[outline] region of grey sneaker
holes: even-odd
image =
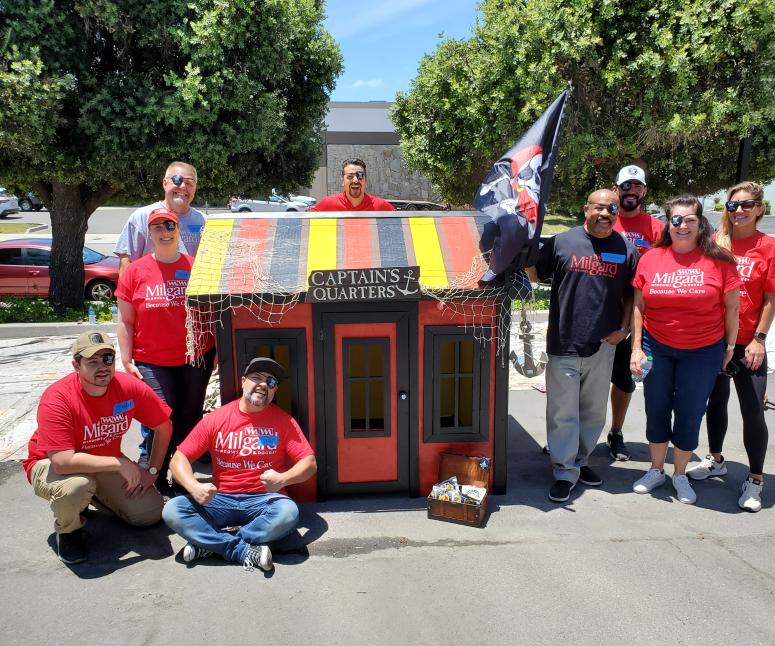
[[[243,561],[243,568],[248,571],[252,571],[257,567],[262,570],[267,572],[273,569],[272,553],[267,545],[248,545]]]
[[[189,542],[187,543],[183,549],[182,556],[184,562],[188,563],[211,556],[214,552],[201,547],[196,546]]]
[[[763,482],[749,478],[743,482],[742,489],[742,493],[738,501],[738,506],[742,509],[751,512],[757,512],[762,508],[761,495],[763,487]]]
[[[695,480],[703,480],[712,477],[719,477],[727,474],[727,470],[725,460],[718,462],[709,454],[700,462],[686,471],[686,475]]]
[[[665,476],[662,470],[654,468],[651,468],[639,479],[633,484],[633,491],[636,493],[643,494],[651,492],[655,488],[665,483]]]
[[[686,475],[673,475],[672,479],[672,483],[679,501],[685,504],[694,504],[696,501],[696,495]]]

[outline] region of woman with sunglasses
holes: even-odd
[[[632,333],[631,372],[643,378],[642,362],[647,357],[652,357],[652,367],[643,380],[651,465],[647,473],[633,484],[635,493],[648,493],[665,482],[664,465],[669,443],[674,444],[672,485],[680,502],[693,505],[697,498],[684,471],[698,443],[700,425],[717,375],[731,359],[738,328],[739,290],[740,281],[733,256],[713,242],[711,226],[702,213],[702,204],[695,197],[679,197],[668,202],[665,208],[668,223],[652,250],[641,258],[632,284],[635,288]]]
[[[734,380],[743,421],[743,440],[749,463],[749,475],[743,483],[738,505],[743,510],[754,512],[761,510],[762,475],[768,440],[768,431],[764,414],[764,404],[767,381],[767,367],[765,341],[775,313],[775,239],[757,230],[757,224],[764,215],[762,186],[752,182],[743,182],[729,189],[716,240],[719,246],[732,252],[737,260],[738,273],[741,278],[739,328],[732,359],[725,374],[718,375],[707,408],[706,421],[710,454],[686,473],[696,481],[726,475],[727,469],[722,452],[728,422],[727,411],[730,389],[730,380]]]
[[[161,468],[162,479],[157,486],[163,493],[172,494],[166,476],[170,458],[179,444],[201,418],[206,387],[213,369],[215,352],[213,340],[208,343],[206,352],[192,366],[187,358],[185,294],[194,258],[178,251],[180,232],[178,216],[170,209],[160,208],[151,212],[148,218],[148,235],[154,246],[154,252],[130,264],[120,276],[116,293],[120,316],[117,330],[123,365],[127,372],[146,382],[172,409],[172,437],[167,454]],[[150,429],[142,429],[150,439]]]

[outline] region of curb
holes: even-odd
[[[62,336],[75,336],[90,329],[98,329],[102,332],[116,335],[116,323],[99,323],[91,325],[87,322],[68,322],[62,323],[54,322],[52,323],[18,323],[0,324],[0,339],[27,338]]]

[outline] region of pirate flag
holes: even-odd
[[[517,270],[536,263],[539,239],[552,180],[568,92],[566,88],[528,131],[492,168],[485,178],[474,198],[473,207],[492,217],[492,222],[485,226],[480,243],[482,252],[489,252],[489,269],[480,280],[481,284],[491,283],[509,267]]]

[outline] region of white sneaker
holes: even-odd
[[[665,475],[660,469],[652,468],[646,472],[646,474],[636,481],[633,486],[633,491],[636,493],[643,494],[651,492],[655,488],[665,483]]]
[[[695,480],[703,480],[712,477],[719,477],[727,474],[727,470],[725,461],[717,462],[710,453],[700,462],[686,471],[686,475]]]
[[[696,501],[696,495],[686,475],[673,475],[672,480],[673,486],[676,492],[679,501],[685,504],[694,504]]]
[[[271,550],[267,545],[254,545],[248,544],[243,561],[243,569],[250,571],[257,567],[264,571],[270,571],[273,567],[273,562]]]
[[[752,512],[758,512],[761,508],[761,495],[763,487],[763,482],[748,478],[742,483],[742,494],[738,501],[738,505],[741,509]]]

